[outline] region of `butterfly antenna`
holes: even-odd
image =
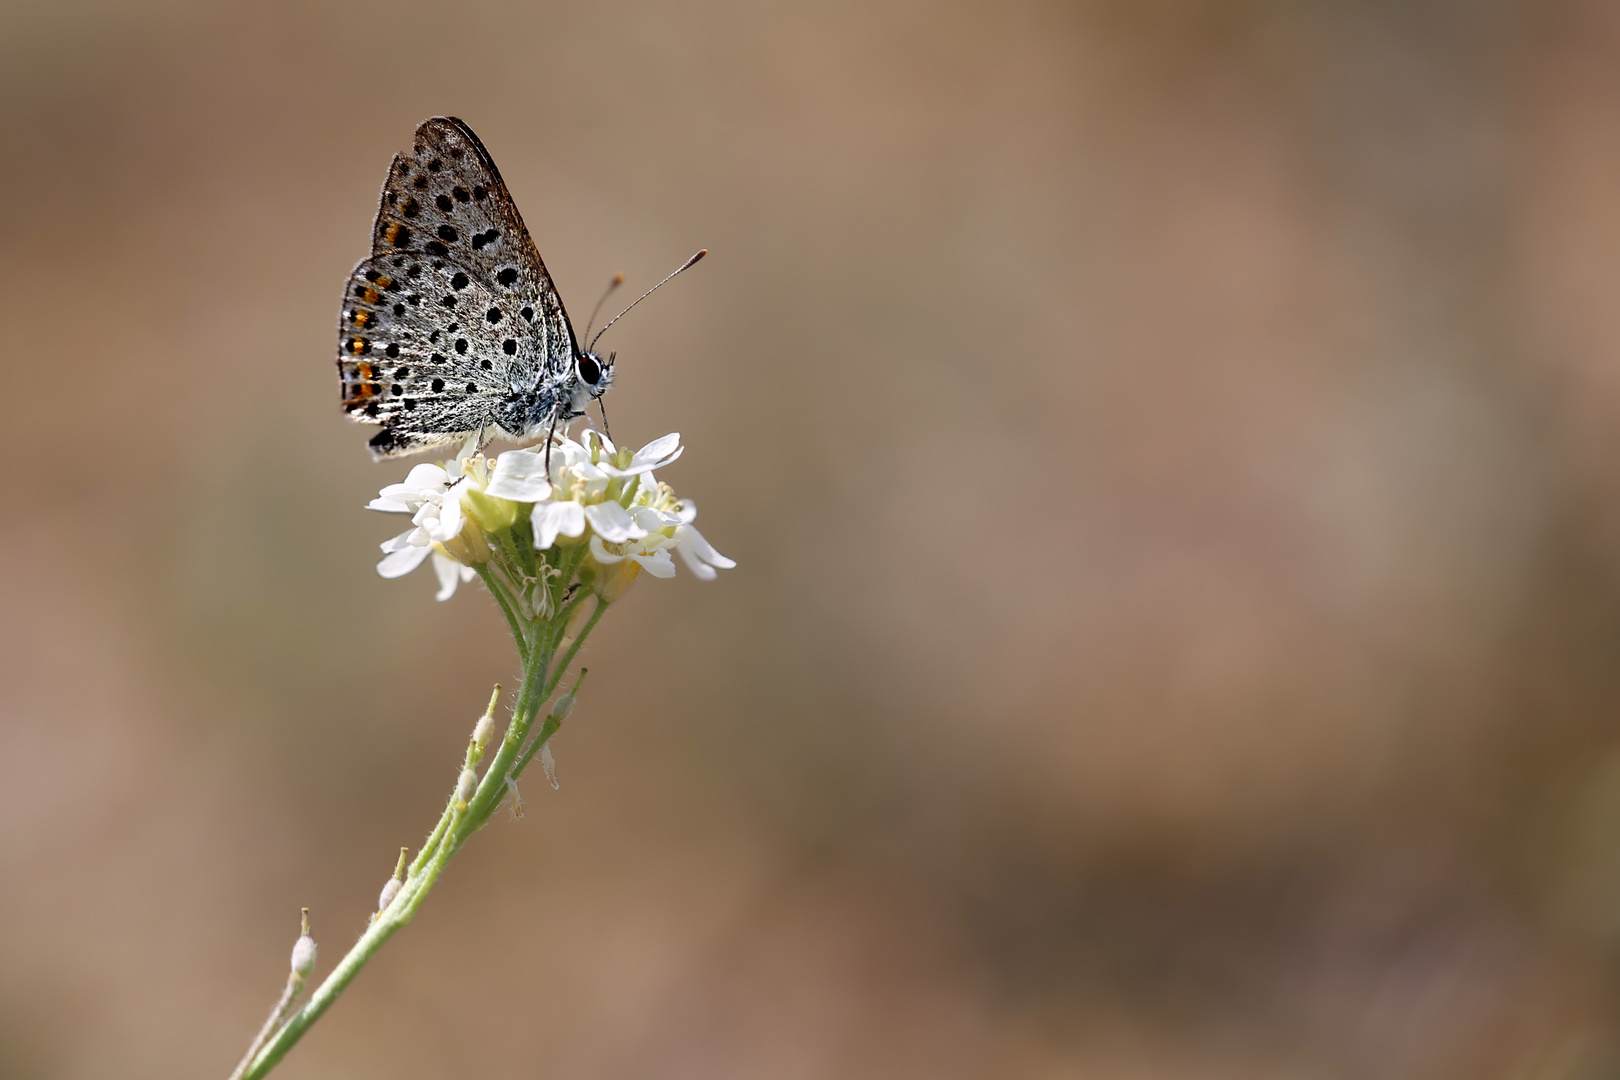
[[[615,273],[609,285],[597,302],[590,315],[585,332],[583,336],[589,338],[592,326],[603,304],[608,298],[624,281],[624,273]]]
[[[609,328],[638,304],[649,296],[660,287],[679,274],[688,269],[702,259],[707,253],[707,249],[702,249],[695,254],[680,267],[655,285],[612,319],[592,338],[585,351],[590,352],[595,343]]]
[[[605,407],[602,397],[597,397],[596,399],[603,422],[604,433],[610,442],[612,441],[607,418],[605,412]]]

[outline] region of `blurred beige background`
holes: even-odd
[[[664,1078],[1594,1078],[1620,1069],[1620,8],[1600,0],[1146,0],[849,3],[222,5],[8,2],[0,13],[0,352],[9,447],[0,633],[0,1074],[8,1078],[224,1077],[279,988],[301,905],[311,906],[326,969],[360,930],[395,856],[432,823],[489,686],[515,670],[501,618],[477,589],[436,605],[428,573],[382,582],[371,567],[397,522],[361,508],[403,465],[375,465],[337,406],[332,354],[341,283],[364,248],[388,158],[431,113],[463,116],[489,145],[576,316],[616,269],[643,288],[702,245],[712,257],[615,328],[614,432],[633,444],[678,429],[689,450],[664,476],[701,505],[704,532],[741,566],[718,580],[639,583],[587,650],[594,678],[557,746],[561,792],[530,782],[526,820],[493,824],[456,863],[425,909],[291,1056],[277,1076]]]

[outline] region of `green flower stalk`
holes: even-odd
[[[683,450],[673,433],[632,453],[589,431],[581,442],[563,438],[546,447],[512,450],[488,460],[470,444],[452,461],[414,466],[404,482],[384,488],[369,508],[411,515],[412,528],[384,543],[378,573],[396,578],[431,560],[439,582],[438,599],[447,600],[462,583],[479,578],[501,609],[517,647],[522,675],[504,732],[495,739],[501,688],[496,686],[488,707],[475,724],[445,808],[413,859],[404,848],[365,932],[300,1008],[293,1009],[315,964],[315,943],[308,933],[307,909],[284,992],[231,1079],[252,1080],[267,1075],[386,942],[414,917],[449,860],[508,801],[515,816],[521,813],[518,782],[536,755],[551,786],[558,784],[549,742],[572,713],[586,671],[546,710],[580,650],[608,610],[643,572],[662,579],[675,575],[674,554],[700,579],[736,564],[718,553],[692,525],[697,509],[655,478],[653,471],[673,462]]]

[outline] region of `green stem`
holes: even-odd
[[[418,855],[409,868],[409,875],[416,875],[434,855],[446,829],[454,815],[454,793],[439,821],[423,845]]]
[[[258,1080],[268,1074],[340,995],[383,945],[415,916],[446,865],[468,838],[486,823],[505,798],[508,783],[520,776],[535,754],[555,733],[561,723],[548,715],[532,741],[529,737],[545,703],[552,696],[568,667],[605,612],[607,605],[598,600],[591,615],[558,664],[552,664],[572,616],[592,594],[583,587],[544,622],[524,620],[498,564],[509,563],[511,552],[503,552],[508,557],[475,568],[506,617],[522,662],[522,678],[507,728],[470,800],[461,803],[454,793],[407,872],[400,889],[386,909],[376,914],[363,934],[301,1008],[279,1023],[292,997],[284,997],[266,1030],[235,1075],[242,1080]],[[572,581],[585,554],[583,546],[557,553],[558,582]],[[473,768],[485,754],[470,742],[463,768]]]
[[[487,563],[476,566],[475,570],[506,616],[511,632],[520,652],[520,657],[526,661],[531,647],[523,628],[523,624],[517,612],[515,600],[492,568]]]
[[[581,588],[574,597],[568,600],[545,628],[545,648],[549,656],[555,655],[556,648],[566,633],[567,627],[575,612],[591,595],[588,590]],[[549,668],[545,671],[546,679],[542,684],[543,690],[541,700],[549,700],[557,682]]]
[[[608,604],[598,598],[597,604],[587,622],[564,656],[561,663],[552,671],[543,691],[543,700],[548,700],[556,688],[567,668],[604,614]],[[569,614],[573,613],[572,608],[578,604],[570,606]]]
[[[248,1068],[240,1073],[241,1080],[256,1080],[266,1075],[299,1040],[305,1032],[343,992],[351,981],[393,934],[410,922],[453,852],[443,847],[422,872],[408,879],[388,909],[379,915],[304,1006],[291,1016],[261,1050]]]
[[[489,820],[504,794],[506,781],[545,699],[544,690],[554,646],[566,624],[566,614],[561,612],[547,624],[536,625],[534,647],[526,647],[521,629],[514,623],[513,633],[524,656],[523,676],[510,724],[473,797],[464,805],[453,796],[412,865],[398,894],[385,910],[378,913],[366,931],[304,1004],[263,1045],[249,1065],[238,1073],[242,1080],[258,1080],[268,1074],[391,937],[413,919],[445,866],[468,837]],[[466,760],[468,767],[479,757],[469,748]]]
[[[287,1010],[301,991],[305,980],[296,972],[291,972],[281,997],[253,1042],[231,1076],[230,1080],[240,1080],[271,1035],[282,1022]]]
[[[548,681],[542,700],[549,700],[569,665],[604,613],[608,604],[599,601],[594,611]],[[556,732],[561,722],[548,717],[537,736],[526,748],[512,770],[511,777],[514,781],[520,777],[533,757]]]
[[[440,844],[453,853],[473,832],[485,824],[504,796],[511,765],[517,757],[545,698],[539,693],[550,658],[551,647],[540,647],[537,642],[525,664],[522,682],[511,720],[496,752],[468,805],[467,813],[461,820],[452,822]]]

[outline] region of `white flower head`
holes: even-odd
[[[691,524],[697,510],[656,479],[653,471],[673,463],[685,451],[676,432],[633,450],[617,447],[602,434],[588,430],[579,442],[565,436],[549,445],[506,451],[490,462],[469,443],[453,461],[415,466],[403,482],[385,487],[368,507],[381,511],[411,514],[412,528],[385,542],[378,572],[386,577],[403,576],[432,555],[442,600],[453,594],[458,584],[477,575],[473,565],[492,560],[502,566],[514,556],[515,544],[531,542],[542,568],[512,566],[510,575],[524,584],[515,592],[538,597],[533,613],[553,610],[534,583],[550,581],[559,566],[574,566],[605,600],[615,599],[643,569],[659,579],[676,576],[675,554],[697,578],[708,580],[736,563],[717,552]],[[527,517],[530,536],[519,539],[512,527]],[[562,554],[583,545],[580,555]]]
[[[378,574],[386,578],[400,577],[412,571],[431,556],[440,586],[437,597],[441,602],[453,595],[458,585],[475,577],[477,571],[451,557],[443,544],[457,540],[464,529],[463,490],[469,487],[469,457],[462,456],[442,464],[420,464],[412,468],[403,483],[385,486],[367,507],[378,511],[412,514],[412,528],[380,544],[384,557],[377,565]]]

